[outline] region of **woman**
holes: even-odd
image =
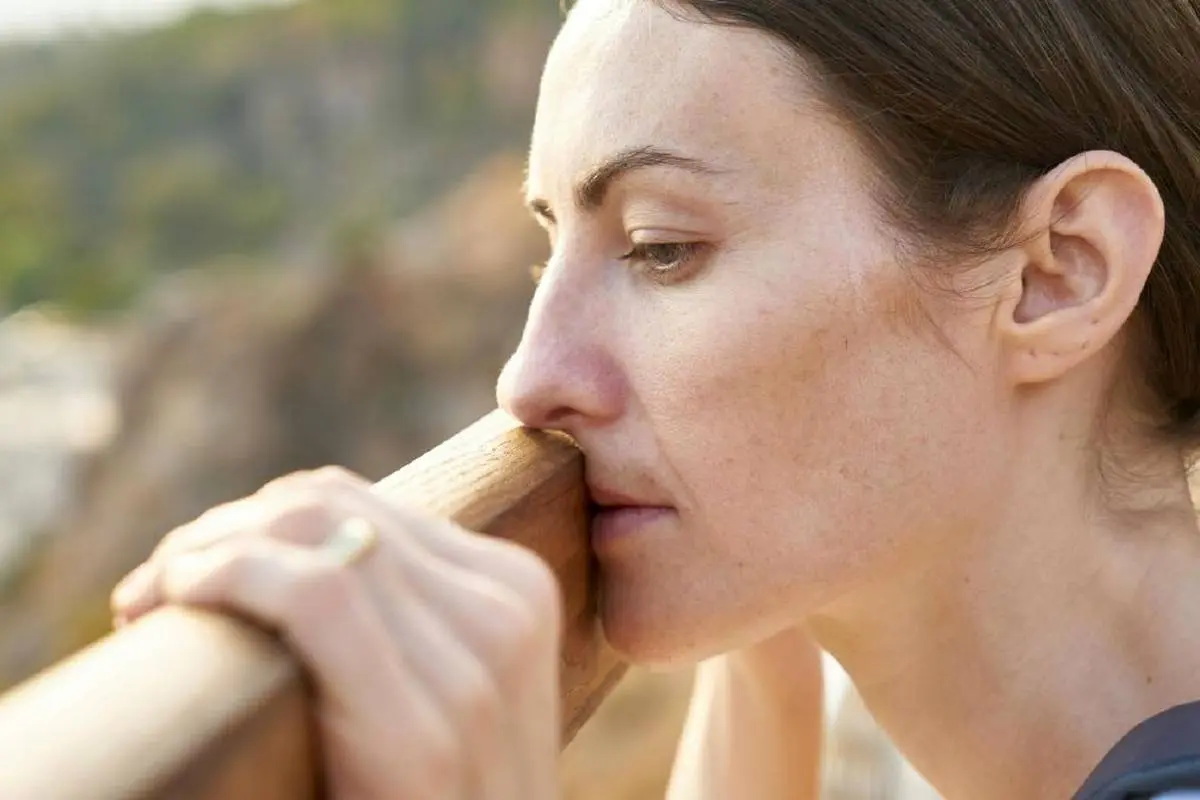
[[[842,662],[874,714],[908,758],[950,800],[1150,797],[1200,782],[1200,545],[1185,469],[1200,426],[1200,102],[1200,5],[1194,0],[1129,4],[1121,0],[582,0],[572,9],[547,61],[530,150],[527,198],[553,243],[521,344],[500,379],[501,405],[529,426],[568,431],[586,452],[588,483],[601,509],[595,528],[608,638],[634,662],[702,665],[670,793],[673,798],[815,797],[820,646]],[[547,569],[524,552],[381,503],[357,477],[329,471],[291,477],[179,530],[116,596],[116,614],[129,620],[166,601],[222,607],[281,627],[319,679],[336,797],[544,798],[554,796],[556,607]],[[330,547],[316,547],[345,518]]]

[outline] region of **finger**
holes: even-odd
[[[235,535],[244,530],[258,527],[262,524],[266,509],[259,503],[249,502],[247,497],[211,507],[196,518],[169,531],[159,542],[151,553],[150,560],[169,558],[186,551],[201,549],[216,543],[231,535]]]
[[[202,549],[257,523],[262,512],[261,507],[241,501],[223,504],[210,509],[191,522],[173,529],[164,536],[144,562],[118,582],[110,594],[110,604],[118,625],[126,624],[161,604],[161,597],[157,590],[159,573],[164,560],[187,550]]]
[[[328,465],[316,469],[295,471],[277,478],[265,484],[256,494],[263,496],[269,496],[276,493],[289,493],[299,490],[304,491],[348,485],[368,489],[373,485],[366,478],[344,467],[333,465]]]
[[[326,467],[318,470],[293,472],[267,483],[253,495],[213,507],[190,522],[176,528],[166,535],[152,553],[151,558],[170,557],[185,551],[207,547],[229,536],[251,531],[265,532],[288,541],[316,544],[327,535],[333,521],[326,500],[330,486],[367,485],[366,481],[339,467]]]
[[[558,632],[553,617],[540,618],[514,590],[486,575],[470,571],[423,550],[422,546],[410,537],[400,536],[397,550],[406,549],[403,568],[414,594],[436,610],[444,630],[453,632],[486,668],[504,703],[506,726],[499,733],[500,739],[483,742],[484,770],[498,779],[478,787],[477,798],[545,796],[521,783],[544,772],[557,759],[559,748],[559,659]]]
[[[518,593],[484,573],[473,572],[433,554],[404,529],[388,531],[386,546],[360,566],[374,578],[372,585],[385,609],[391,609],[391,623],[415,671],[424,675],[446,704],[450,717],[466,725],[459,730],[470,743],[477,779],[486,775],[488,781],[475,784],[471,797],[540,796],[522,782],[549,769],[558,758],[559,744],[558,630],[553,615],[538,615]],[[459,663],[441,655],[453,651],[483,671],[488,685],[496,690],[499,709],[474,704],[474,690],[484,690],[471,670],[462,676],[440,669],[441,663]],[[506,723],[502,729],[494,725],[496,711]]]
[[[161,578],[161,593],[169,601],[232,613],[278,633],[312,674],[320,697],[320,715],[331,737],[330,769],[349,785],[359,785],[373,775],[379,786],[363,795],[381,796],[383,788],[402,797],[460,796],[462,773],[457,766],[462,756],[454,730],[399,648],[386,621],[362,581],[322,552],[265,537],[229,540],[204,550],[182,554],[165,563]]]
[[[560,616],[558,586],[545,564],[523,548],[466,531],[446,521],[401,508],[373,494],[371,485],[337,469],[294,475],[273,483],[255,497],[274,508],[291,509],[300,520],[281,524],[278,514],[262,525],[269,529],[296,532],[286,537],[309,543],[332,528],[333,508],[374,519],[379,526],[399,535],[387,536],[390,547],[409,547],[401,562],[409,567],[405,575],[418,595],[429,600],[490,667],[509,706],[505,716],[514,722],[510,736],[500,737],[508,749],[481,744],[474,752],[488,754],[494,787],[501,787],[503,770],[523,776],[538,774],[558,756],[558,726],[546,726],[545,719],[558,720],[557,636]],[[473,685],[468,676],[439,684],[436,671],[423,675],[429,686],[439,686],[448,708],[455,709],[454,690]],[[544,672],[532,682],[518,671],[535,668]],[[536,651],[539,636],[544,643],[540,659],[521,657]],[[531,596],[539,613],[533,615],[527,605]],[[511,748],[513,757],[491,756]],[[378,586],[388,583],[387,575],[378,577]],[[539,618],[546,623],[537,631]]]
[[[396,641],[400,643],[411,671],[430,691],[455,729],[469,757],[467,768],[466,796],[475,800],[493,796],[509,798],[527,796],[521,792],[520,763],[514,756],[519,750],[519,732],[512,729],[516,716],[506,694],[490,670],[468,643],[460,639],[455,626],[444,619],[440,608],[433,607],[409,588],[395,551],[375,553],[369,566],[375,570],[392,572],[388,579],[373,582],[369,585],[379,599],[382,616]]]
[[[327,491],[322,493],[320,483],[293,478],[276,482],[272,491],[215,507],[191,522],[172,530],[160,543],[147,561],[120,582],[113,590],[110,601],[118,625],[124,625],[163,603],[157,576],[163,563],[184,553],[210,548],[232,537],[264,536],[299,544],[316,544],[325,539],[343,515],[337,512]]]
[[[236,614],[278,634],[301,655],[320,661],[330,674],[347,678],[340,686],[353,686],[370,676],[375,664],[353,656],[363,649],[383,655],[392,651],[389,635],[362,584],[341,571],[318,552],[265,538],[233,539],[200,551],[183,553],[163,562],[158,585],[164,600]]]
[[[293,476],[288,482],[278,481],[272,491],[259,493],[215,508],[168,534],[153,553],[152,558],[171,557],[185,551],[201,549],[233,536],[253,533],[267,535],[291,543],[315,545],[323,541],[342,516],[335,507],[335,496],[316,482],[305,483]]]
[[[549,614],[556,614],[561,612],[561,590],[553,571],[536,553],[518,544],[465,529],[444,518],[428,514],[391,501],[381,494],[381,488],[343,471],[334,469],[321,472],[321,479],[326,491],[341,498],[344,507],[373,520],[399,520],[407,532],[429,552],[472,573],[491,575]]]
[[[340,494],[343,507],[393,526],[399,518],[404,536],[389,528],[389,548],[408,548],[402,559],[406,579],[414,592],[440,610],[453,625],[476,644],[496,667],[498,679],[514,720],[513,759],[521,776],[537,779],[557,761],[561,739],[561,708],[559,666],[563,600],[556,578],[540,558],[521,547],[467,531],[440,518],[426,516],[392,503],[356,481],[343,481],[335,474],[327,477]],[[527,787],[521,796],[535,796],[554,787]],[[541,646],[541,657],[527,657]],[[518,674],[533,669],[538,675]]]

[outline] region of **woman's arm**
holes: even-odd
[[[757,646],[711,659],[699,665],[689,711],[667,795],[668,800],[725,800],[732,797],[752,797],[758,800],[815,800],[819,795],[823,701],[821,650],[802,632],[790,631]]]

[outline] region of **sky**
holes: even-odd
[[[172,20],[197,7],[232,7],[267,2],[281,2],[281,0],[0,0],[0,39],[29,39],[45,38],[64,32],[95,31],[111,28],[124,28],[157,24]]]

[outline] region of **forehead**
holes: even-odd
[[[543,77],[530,153],[530,186],[548,189],[547,181],[564,181],[618,151],[652,145],[734,168],[770,163],[778,171],[781,153],[789,154],[785,161],[799,166],[814,149],[826,149],[801,70],[780,44],[764,34],[744,28],[703,22],[690,13],[669,10],[653,0],[582,0],[573,9],[551,51]]]

